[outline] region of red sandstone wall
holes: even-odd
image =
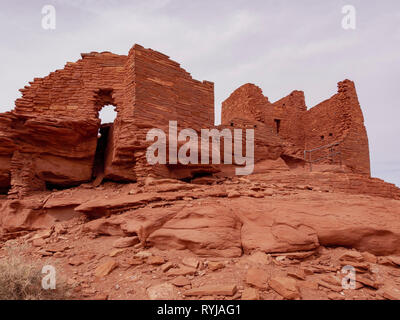
[[[274,105],[269,102],[268,98],[264,96],[261,89],[253,84],[245,84],[233,92],[222,104],[222,128],[238,129],[255,128],[255,162],[266,159],[276,159],[283,154],[284,150],[291,146],[290,138],[286,142],[282,137],[282,132],[286,138],[289,131],[288,126],[285,122],[289,115],[284,113],[292,110],[288,102],[288,110],[279,104]],[[276,118],[281,119],[281,130],[278,135],[274,120]],[[297,137],[298,133],[293,133],[293,137]],[[284,98],[283,100],[290,100]]]
[[[124,167],[128,170],[121,170],[120,174],[129,171],[130,164],[128,159],[134,159],[135,173],[137,177],[144,177],[152,172],[162,176],[174,176],[166,166],[149,166],[145,157],[145,149],[148,145],[145,141],[147,131],[152,128],[161,128],[167,133],[169,121],[177,121],[180,128],[191,128],[197,130],[214,126],[214,87],[213,83],[206,81],[201,82],[194,79],[176,62],[170,60],[168,56],[150,49],[146,49],[136,44],[131,50],[128,56],[127,67],[134,71],[126,79],[126,84],[127,91],[126,98],[129,102],[124,110],[123,118],[115,130],[113,163],[117,163],[120,168]]]
[[[263,94],[260,88],[252,84],[245,84],[233,92],[228,99],[223,102],[222,107],[222,124],[227,125],[231,122],[231,119],[238,118],[259,121],[265,124],[269,127],[277,134],[284,139],[303,149],[305,140],[303,123],[301,119],[306,110],[304,93],[300,91],[294,91],[289,95],[272,104]],[[275,120],[279,120],[279,133],[278,131],[277,124]]]
[[[242,129],[242,152],[244,155],[246,148],[246,129],[254,129],[254,163],[259,161],[268,159],[271,160],[276,160],[282,155],[284,148],[287,144],[284,140],[277,135],[269,126],[261,122],[257,121],[237,118],[234,118],[229,121],[234,124],[234,128],[230,125],[221,125],[217,127],[220,130],[227,129],[231,130],[232,136],[234,136],[233,129]],[[223,154],[223,144],[221,140],[221,154]],[[232,143],[232,149],[234,152],[234,146]],[[222,155],[220,159],[223,159]]]
[[[150,172],[162,176],[180,176],[190,173],[192,169],[179,170],[173,166],[149,166],[145,158],[145,150],[149,143],[145,141],[147,130],[155,127],[164,129],[167,133],[169,120],[178,121],[179,128],[211,128],[214,124],[214,86],[212,82],[194,80],[180,65],[161,53],[135,45],[125,57],[106,52],[85,54],[75,63],[67,63],[64,69],[53,72],[45,78],[37,78],[22,90],[22,97],[16,101],[16,108],[12,112],[0,115],[0,190],[9,188],[11,172],[12,194],[20,195],[30,191],[45,188],[45,182],[65,186],[90,180],[92,176],[93,163],[97,144],[97,135],[100,124],[98,113],[104,105],[111,104],[116,105],[117,117],[111,130],[105,160],[105,177],[118,180],[131,181],[146,177]],[[250,84],[244,85],[238,89],[222,104],[222,126],[243,128],[252,127],[256,129],[256,159],[274,159],[281,154],[297,157],[305,149],[314,148],[332,142],[340,141],[344,163],[354,172],[369,175],[369,159],[368,140],[353,81],[345,80],[339,84],[339,92],[330,99],[307,111],[303,92],[296,91],[272,104],[257,86]],[[201,172],[213,169],[200,167],[193,169]],[[280,125],[278,134],[276,121],[280,119]]]
[[[346,80],[338,84],[339,92],[331,98],[308,110],[305,104],[304,93],[300,91],[294,91],[289,95],[272,104],[264,97],[260,88],[251,84],[245,84],[233,92],[228,99],[222,103],[222,124],[233,124],[232,119],[239,118],[262,122],[277,133],[282,138],[292,146],[285,148],[285,155],[288,149],[291,156],[302,157],[304,151],[327,145],[334,142],[341,142],[340,147],[343,163],[356,173],[370,175],[370,165],[368,140],[362,113],[353,82]],[[313,153],[313,159],[326,155],[327,150]],[[279,134],[276,121],[279,120]]]
[[[15,117],[9,112],[0,114],[0,193],[6,193],[10,185],[11,177],[10,173],[11,167],[11,161],[12,155],[16,147],[12,137],[11,130],[12,124]]]
[[[135,100],[134,115],[136,119],[162,125],[167,124],[169,120],[177,120],[180,127],[198,129],[214,126],[214,86],[212,82],[194,80],[189,73],[182,69],[178,63],[171,60],[164,54],[135,45],[133,53],[134,57],[134,64],[135,80],[137,84],[135,95]]]
[[[101,89],[109,89],[113,90],[113,102],[118,105],[122,103],[123,97],[125,92],[123,83],[126,57],[105,52],[107,53],[98,53],[82,54],[83,58],[75,63],[67,63],[64,69],[53,72],[48,76],[44,78],[37,78],[23,89],[20,90],[23,94],[22,98],[16,100],[16,106],[15,111],[18,115],[35,116],[62,116],[71,117],[72,112],[75,117],[97,118],[98,107],[102,107],[101,98],[95,94]]]
[[[232,119],[236,118],[259,121],[264,122],[265,120],[264,114],[267,108],[272,106],[270,102],[269,102],[267,97],[264,96],[261,89],[253,84],[248,83],[248,84],[243,85],[237,89],[222,103],[221,125],[230,125]]]
[[[97,142],[97,133],[100,123],[98,113],[105,104],[115,104],[118,112],[122,106],[125,90],[123,82],[126,73],[124,67],[126,56],[120,56],[109,53],[92,53],[90,54],[82,54],[82,59],[75,63],[67,63],[64,69],[53,72],[48,76],[42,79],[37,78],[21,91],[24,95],[16,101],[15,115],[18,116],[21,128],[16,135],[22,146],[21,151],[31,153],[44,153],[68,158],[81,159],[93,157]]]
[[[306,148],[308,150],[329,144],[335,142],[341,142],[338,151],[342,152],[342,159],[343,163],[356,173],[370,175],[370,164],[368,138],[364,124],[364,120],[357,96],[353,81],[346,80],[338,84],[338,93],[332,97],[307,111],[303,121],[305,124]]]
[[[98,113],[103,106],[109,104],[116,106],[117,116],[110,134],[105,163],[105,177],[119,180],[130,181],[136,180],[138,173],[143,176],[156,167],[151,168],[147,165],[144,157],[146,144],[145,139],[148,128],[167,126],[169,120],[177,120],[180,126],[195,128],[211,127],[214,123],[214,104],[213,83],[206,81],[202,82],[195,80],[175,62],[158,52],[135,45],[127,56],[116,55],[108,52],[83,54],[81,59],[75,63],[67,63],[64,69],[53,72],[45,78],[37,78],[22,90],[22,97],[17,100],[12,122],[13,132],[13,141],[18,146],[6,151],[0,149],[0,163],[4,172],[0,172],[0,188],[9,183],[9,171],[11,171],[13,188],[12,194],[20,195],[36,189],[44,188],[44,181],[57,185],[69,185],[91,180],[98,133],[100,123]],[[157,168],[165,172],[166,168]],[[0,118],[0,135],[2,122]]]
[[[97,53],[83,54],[81,59],[75,63],[67,63],[64,69],[53,72],[45,78],[37,78],[22,90],[22,97],[16,100],[16,106],[13,112],[17,118],[14,124],[14,129],[13,133],[19,152],[18,156],[13,157],[11,168],[13,189],[11,193],[19,194],[30,190],[20,191],[28,188],[27,183],[32,188],[38,188],[33,182],[29,184],[25,180],[36,179],[58,185],[72,185],[92,179],[92,168],[97,142],[97,135],[100,123],[98,112],[106,104],[114,104],[119,108],[122,104],[125,92],[123,80],[125,75],[125,68],[126,56],[121,56],[106,52],[101,54]]]
[[[279,136],[302,149],[305,143],[304,128],[304,124],[301,120],[303,115],[307,109],[304,94],[302,91],[294,91],[287,96],[273,103],[271,108],[267,108],[267,112],[265,114],[265,123],[277,130],[277,125],[275,120],[280,120],[279,131]]]

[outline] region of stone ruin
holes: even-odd
[[[306,161],[313,161],[326,157],[325,146],[335,148],[336,157],[327,158],[329,162],[341,162],[350,172],[370,176],[370,163],[368,139],[363,116],[358,100],[354,83],[348,79],[338,83],[338,90],[337,94],[308,110],[305,101],[304,92],[300,91],[294,91],[284,98],[272,103],[262,93],[260,88],[252,84],[246,84],[234,91],[231,95],[222,105],[222,124],[235,126],[243,122],[243,118],[251,122],[256,129],[258,138],[268,141],[280,139],[280,145],[287,147],[280,155],[289,166],[299,164],[299,158]],[[257,130],[260,126],[263,130]]]
[[[82,54],[82,59],[74,63],[68,62],[63,70],[58,70],[43,78],[36,78],[21,90],[22,97],[16,100],[14,110],[0,114],[0,192],[12,198],[20,198],[35,191],[70,187],[92,181],[98,185],[103,179],[118,182],[131,182],[140,181],[150,175],[180,179],[190,179],[219,172],[220,176],[229,173],[224,166],[200,165],[181,166],[177,165],[149,165],[146,160],[146,132],[152,128],[166,128],[170,120],[177,121],[179,127],[197,130],[214,127],[214,83],[207,81],[197,81],[177,63],[164,54],[135,45],[127,56],[114,54],[109,52]],[[350,172],[370,177],[370,166],[368,140],[362,114],[353,81],[346,80],[338,84],[338,93],[307,111],[303,92],[296,91],[272,104],[262,93],[261,89],[252,84],[245,84],[232,93],[222,106],[222,124],[215,128],[255,128],[255,161],[282,159],[291,168],[303,166],[310,160],[308,150],[332,144],[338,157],[326,157],[325,162],[339,163]],[[117,115],[114,123],[101,125],[98,112],[106,105],[115,105]],[[314,158],[323,158],[324,149],[313,153]]]

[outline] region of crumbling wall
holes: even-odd
[[[269,138],[266,140],[271,140],[271,132],[275,135],[280,138],[281,153],[290,156],[300,157],[303,155],[305,138],[304,135],[304,128],[302,120],[303,115],[306,111],[306,108],[303,91],[296,91],[274,103],[270,103],[267,97],[264,96],[261,89],[253,84],[245,84],[233,92],[222,104],[222,124],[239,128],[237,119],[245,119],[249,121],[255,121],[260,123],[265,127],[264,131],[260,130],[256,130],[255,135],[256,141],[260,142],[265,140],[265,136],[268,132]],[[262,149],[263,157],[256,157],[256,159],[268,158],[273,159],[273,154],[266,156],[264,147],[269,143],[262,145],[256,145],[257,152]]]
[[[304,94],[302,91],[294,91],[287,96],[273,103],[271,108],[267,108],[265,114],[265,123],[274,128],[279,136],[288,141],[301,148],[304,146],[305,142],[304,127],[304,123],[302,120],[303,115],[307,110]]]
[[[146,134],[149,129],[166,126],[169,120],[177,121],[180,126],[195,128],[214,125],[214,106],[213,83],[206,81],[202,82],[195,80],[175,62],[158,52],[135,45],[130,51],[128,56],[112,54],[108,52],[83,54],[81,59],[75,63],[67,63],[64,69],[53,72],[45,78],[36,78],[21,90],[22,97],[16,100],[15,108],[11,113],[13,118],[4,116],[0,117],[0,133],[11,127],[10,139],[14,144],[0,150],[0,188],[8,188],[11,180],[13,187],[9,194],[21,196],[33,188],[42,189],[43,185],[70,186],[91,180],[100,124],[99,112],[103,106],[111,104],[116,107],[117,115],[112,128],[110,128],[106,153],[104,157],[104,178],[120,181],[134,181],[152,171],[160,170],[169,173],[165,167],[150,167],[145,158]],[[33,183],[29,190],[23,186],[30,180],[44,183]],[[0,138],[8,141],[6,135],[2,134]]]
[[[134,173],[136,178],[143,179],[151,173],[161,176],[170,177],[174,175],[169,167],[164,165],[149,165],[146,158],[146,149],[149,144],[146,140],[146,133],[153,128],[159,128],[168,133],[169,121],[177,121],[179,129],[186,128],[191,128],[198,131],[202,128],[213,127],[214,123],[214,86],[212,82],[205,81],[201,82],[192,78],[190,74],[181,68],[179,64],[163,54],[150,49],[146,49],[139,45],[135,45],[130,51],[126,63],[126,69],[131,70],[125,80],[126,91],[125,100],[126,107],[121,113],[121,117],[115,121],[113,144],[114,145],[112,159],[109,163],[113,164],[113,169],[106,165],[106,176],[112,172],[123,178],[129,179]]]
[[[248,83],[243,85],[234,91],[222,104],[221,124],[234,126],[231,120],[236,118],[265,122],[265,117],[266,109],[272,106],[268,99],[268,98],[263,95],[261,88],[260,88],[253,84]]]
[[[74,63],[68,62],[64,69],[58,70],[49,74],[49,76],[42,78],[37,78],[22,90],[22,97],[16,100],[14,112],[18,115],[28,117],[39,116],[65,117],[72,118],[82,117],[88,119],[97,119],[99,109],[106,103],[114,102],[118,106],[122,103],[125,92],[123,81],[126,71],[124,67],[127,57],[113,54],[108,52],[100,53],[93,52],[88,54],[82,54],[82,58]],[[113,102],[109,100],[107,92],[111,93]]]
[[[15,118],[10,111],[6,113],[0,114],[0,193],[6,193],[10,187],[11,183],[11,176],[10,172],[11,168],[11,159],[16,146],[13,140],[11,132],[13,122]]]
[[[212,82],[205,81],[201,82],[192,78],[190,74],[180,67],[180,63],[170,60],[168,56],[150,49],[145,49],[139,46],[134,46],[134,62],[135,66],[134,71],[137,85],[135,95],[135,100],[134,117],[139,121],[141,120],[161,125],[168,124],[168,120],[176,120],[179,126],[186,128],[200,129],[206,127],[212,127],[214,124],[214,86]]]
[[[113,54],[109,52],[82,54],[82,58],[74,63],[67,63],[64,69],[58,70],[43,78],[36,78],[21,90],[23,96],[15,101],[15,109],[11,112],[0,115],[0,193],[12,186],[9,194],[18,197],[32,191],[54,186],[72,186],[93,179],[93,174],[98,175],[96,181],[104,178],[116,181],[134,181],[145,179],[150,173],[158,176],[183,178],[195,172],[215,172],[212,166],[191,166],[183,168],[178,165],[149,165],[146,158],[146,149],[152,142],[146,142],[146,133],[153,128],[158,128],[167,133],[169,121],[177,121],[178,129],[189,128],[196,130],[200,137],[200,129],[214,128],[214,84],[207,81],[197,81],[177,63],[164,54],[135,45],[127,56]],[[369,159],[368,140],[354,85],[350,80],[339,83],[339,90],[336,95],[307,111],[303,92],[295,91],[274,103],[269,102],[260,88],[252,84],[246,84],[235,90],[222,106],[222,128],[255,128],[255,160],[283,158],[297,163],[305,150],[340,141],[343,161],[353,172],[369,175]],[[117,117],[108,131],[107,143],[102,140],[105,150],[96,153],[100,125],[99,112],[103,106],[110,104],[116,107]],[[93,172],[96,154],[101,155],[104,165],[97,166]],[[97,172],[101,168],[104,172]]]
[[[222,104],[222,125],[228,125],[235,126],[233,119],[238,118],[264,123],[271,130],[280,137],[294,146],[293,150],[303,150],[305,141],[304,132],[304,128],[302,118],[307,109],[305,104],[304,93],[301,91],[294,91],[289,95],[274,103],[269,102],[268,98],[264,96],[261,89],[253,84],[245,84],[233,92]]]
[[[369,149],[367,133],[364,124],[364,120],[357,96],[356,90],[353,82],[348,80],[338,83],[338,93],[307,111],[304,120],[305,126],[306,144],[305,148],[308,150],[338,142],[341,144],[335,150],[341,153],[342,163],[349,167],[355,173],[370,175],[370,166]],[[314,157],[322,156],[322,150],[320,154],[316,153]]]
[[[289,145],[285,145],[282,157],[293,157],[298,158],[303,157],[304,151],[325,146],[339,141],[340,146],[335,148],[334,152],[341,152],[342,163],[355,173],[370,175],[370,165],[368,139],[361,110],[353,81],[346,80],[338,84],[338,93],[329,99],[308,110],[305,103],[303,91],[294,91],[289,95],[273,103],[268,102],[268,98],[264,97],[260,88],[251,84],[245,84],[233,92],[228,99],[222,103],[222,124],[235,126],[233,119],[238,118],[261,122],[270,128]],[[313,152],[312,159],[314,160],[327,155],[328,149]],[[339,162],[339,157],[336,157],[336,162]]]
[[[27,176],[28,170],[33,179],[38,179],[51,185],[70,186],[92,179],[92,169],[97,142],[97,137],[100,124],[98,113],[104,105],[112,103],[118,108],[122,103],[125,89],[121,81],[125,74],[124,65],[127,57],[106,52],[99,53],[82,54],[82,59],[74,63],[67,63],[64,69],[53,72],[48,76],[43,78],[37,78],[22,90],[22,97],[15,102],[15,108],[12,112],[15,117],[12,135],[18,151],[21,155],[12,159],[17,163],[10,165],[14,183],[10,194],[17,195],[25,193],[20,185],[26,182],[18,176]],[[18,159],[32,159],[21,166]]]
[[[288,143],[278,136],[271,127],[259,121],[250,120],[238,118],[234,118],[229,121],[234,124],[234,129],[242,129],[242,155],[246,154],[245,153],[246,147],[246,129],[254,129],[254,163],[262,160],[275,160],[279,158],[283,152],[284,148]],[[231,125],[221,125],[217,127],[220,130],[228,129],[232,131],[232,136],[234,136],[234,132]],[[223,152],[223,145],[221,141],[221,155]],[[232,143],[232,150],[234,150],[234,146]],[[232,138],[233,143],[236,141]]]

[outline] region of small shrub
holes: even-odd
[[[46,290],[42,288],[42,280],[45,275],[41,273],[42,269],[39,265],[31,263],[24,259],[14,250],[9,249],[6,257],[0,259],[0,300],[58,300],[69,299],[68,291],[64,285],[64,283],[57,279],[56,290]]]

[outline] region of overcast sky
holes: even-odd
[[[195,79],[215,82],[216,119],[219,120],[220,105],[236,88],[245,83],[256,83],[272,103],[296,89],[305,91],[306,101],[309,108],[335,94],[337,82],[347,78],[355,81],[369,137],[372,171],[372,175],[400,185],[400,51],[400,0],[363,1],[277,0],[211,0],[148,0],[144,1],[126,0],[0,0],[0,88],[0,112],[12,110],[20,89],[35,77],[42,77],[57,69],[63,68],[66,62],[79,60],[81,52],[100,51],[111,51],[118,54],[127,54],[134,43],[163,52],[182,65]],[[46,30],[42,28],[42,9],[43,5],[53,5],[56,9],[56,30]],[[346,30],[342,28],[342,7],[349,4],[356,8],[356,30]]]

